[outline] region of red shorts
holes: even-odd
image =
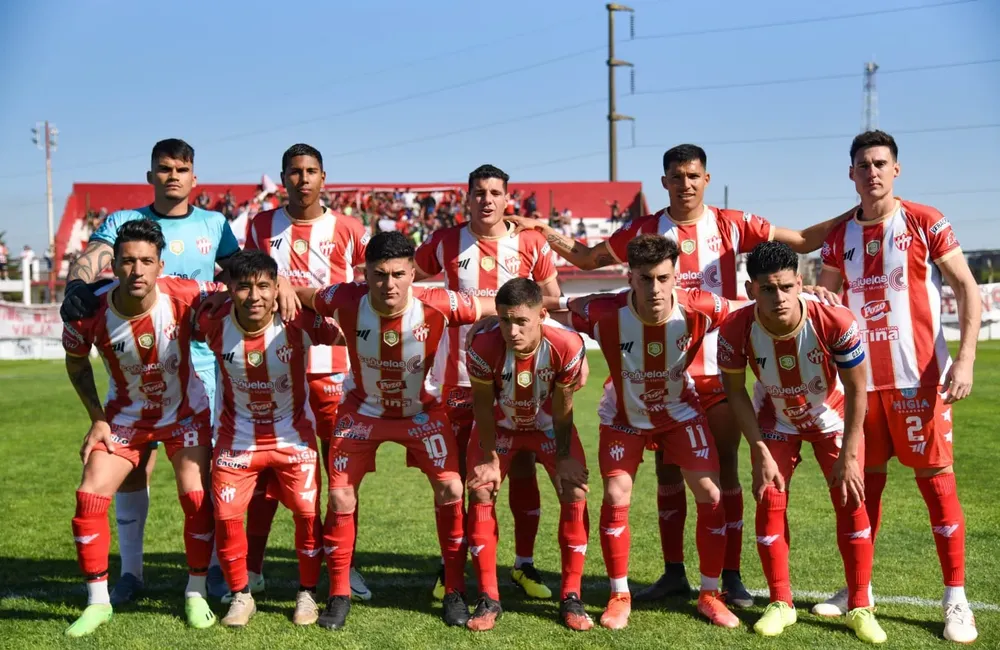
[[[726,401],[726,396],[720,375],[714,375],[708,376],[693,377],[695,385],[703,410],[706,412],[712,408]]]
[[[213,499],[216,520],[243,518],[259,480],[266,481],[270,473],[277,478],[270,482],[278,492],[272,495],[277,498],[294,513],[306,515],[316,512],[322,476],[318,468],[318,454],[315,448],[305,445],[298,445],[284,448],[260,451],[241,451],[219,448],[215,449],[211,474]]]
[[[917,388],[873,391],[868,393],[868,405],[864,423],[866,439],[866,466],[876,466],[886,463],[894,454],[904,466],[918,469],[947,467],[953,464],[953,450],[952,441],[953,431],[951,406],[944,403],[936,385]]]
[[[374,471],[377,448],[384,442],[397,442],[407,448],[407,466],[420,468],[433,482],[459,479],[459,453],[451,425],[443,409],[435,409],[415,415],[411,418],[388,419],[365,416],[355,412],[341,412],[334,434],[334,440],[340,439],[339,443],[331,449],[328,465],[330,488],[340,488],[358,485],[365,474]]]
[[[700,472],[719,472],[718,454],[705,416],[701,416],[665,429],[648,431],[635,429],[624,425],[599,425],[599,461],[602,478],[623,474],[634,475],[642,461],[643,451],[650,442],[664,452],[663,463],[680,466],[684,470]]]
[[[469,444],[474,419],[473,414],[473,400],[471,387],[450,386],[442,386],[441,401],[451,425],[460,450],[464,453]]]
[[[553,431],[525,430],[512,430],[496,428],[496,449],[500,464],[501,477],[506,478],[511,464],[518,451],[525,450],[535,453],[537,462],[542,464],[550,476],[554,474],[556,463],[556,441]],[[471,468],[482,459],[483,453],[479,445],[479,431],[474,425],[466,458],[466,467]],[[574,426],[571,441],[570,456],[586,467],[585,454],[576,429]]]
[[[318,438],[325,441],[330,439],[337,422],[337,410],[343,398],[343,386],[345,375],[341,373],[332,375],[320,374],[311,374],[307,375],[309,387],[309,403],[316,420],[316,430]]]
[[[114,455],[121,457],[130,462],[134,468],[138,466],[144,454],[148,453],[159,442],[163,443],[169,459],[182,448],[205,447],[211,448],[212,438],[211,415],[206,411],[195,416],[185,423],[180,423],[155,430],[137,429],[114,424],[110,425],[112,442],[115,448]],[[104,443],[98,443],[92,451],[108,451]]]
[[[839,432],[830,434],[815,433],[809,434],[787,434],[765,430],[761,430],[761,436],[786,482],[790,480],[795,469],[801,461],[801,448],[803,443],[811,443],[813,451],[824,477],[829,477],[834,463],[839,456],[842,445],[843,433]],[[859,458],[864,459],[864,440],[861,441]]]

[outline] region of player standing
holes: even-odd
[[[662,234],[676,243],[680,251],[676,272],[677,287],[688,289],[695,288],[731,300],[738,300],[737,255],[748,252],[759,243],[773,239],[789,244],[796,252],[807,253],[818,249],[830,229],[846,215],[797,231],[774,226],[762,217],[745,212],[705,205],[704,195],[710,181],[705,150],[695,145],[683,144],[664,152],[662,184],[669,194],[669,206],[655,214],[634,219],[612,234],[610,238],[590,248],[534,219],[512,218],[517,224],[541,230],[554,251],[581,269],[589,270],[627,261],[627,245],[640,233]],[[693,358],[688,371],[693,378],[719,454],[723,508],[726,513],[727,539],[722,580],[728,604],[740,607],[750,607],[754,600],[742,583],[739,571],[742,546],[743,497],[737,468],[741,434],[725,396],[716,362],[716,332],[710,332]],[[662,578],[635,595],[637,602],[691,594],[684,567],[683,541],[687,504],[681,472],[675,464],[664,464],[662,451],[656,451],[659,525],[665,568]]]
[[[550,248],[540,233],[532,231],[516,232],[503,218],[510,200],[508,189],[509,174],[492,165],[482,165],[469,173],[468,186],[469,222],[437,231],[416,251],[417,280],[444,273],[446,289],[474,296],[493,297],[508,280],[519,277],[532,279],[540,285],[544,296],[560,297],[560,290]],[[533,553],[540,521],[541,505],[533,452],[527,449],[517,452],[509,466],[509,503],[514,519],[515,559],[510,578],[531,598],[547,599],[552,595],[534,566]],[[468,327],[447,329],[437,353],[431,377],[433,385],[438,386],[459,446],[460,471],[464,480],[466,471],[465,460],[473,423],[473,401],[466,361],[466,338]],[[436,598],[444,597],[443,574],[439,576],[433,592]]]
[[[350,609],[349,573],[356,533],[354,514],[360,480],[374,469],[375,451],[385,440],[400,443],[413,452],[407,458],[428,476],[434,492],[438,536],[445,567],[444,621],[451,626],[464,626],[470,617],[464,593],[465,538],[463,527],[463,488],[458,472],[457,444],[446,413],[424,383],[445,328],[474,323],[483,311],[494,313],[492,298],[472,298],[449,290],[411,288],[415,272],[413,243],[398,231],[379,233],[370,240],[366,253],[366,283],[336,284],[323,289],[295,288],[299,298],[321,315],[336,319],[344,333],[353,371],[347,381],[334,438],[340,439],[329,461],[330,496],[323,534],[331,585],[328,603],[318,622],[327,629],[342,629]]]
[[[256,610],[247,571],[247,538],[243,526],[244,515],[265,470],[272,475],[269,488],[293,513],[300,585],[292,620],[297,625],[312,625],[319,616],[315,593],[322,564],[320,519],[317,507],[322,479],[317,467],[316,422],[310,406],[306,371],[309,348],[315,345],[332,346],[340,332],[332,320],[318,318],[311,310],[300,311],[290,323],[273,314],[278,274],[278,264],[263,251],[243,251],[234,256],[229,269],[229,301],[213,311],[202,311],[194,336],[209,345],[219,365],[223,407],[219,416],[212,474],[212,485],[220,563],[233,596],[228,613],[220,622],[228,627],[245,627]]]
[[[318,288],[355,279],[355,267],[363,265],[369,234],[358,219],[326,209],[320,200],[326,178],[321,152],[306,144],[295,144],[282,155],[281,180],[288,194],[288,206],[256,214],[248,227],[246,249],[262,249],[277,262],[279,273],[292,285]],[[346,348],[342,346],[313,345],[309,348],[308,379],[311,410],[316,419],[324,466],[330,453],[332,432],[336,425],[337,408],[342,399],[344,378],[350,369]],[[247,520],[248,551],[247,562],[251,590],[255,592],[265,589],[262,568],[267,540],[278,503],[277,499],[268,497],[267,480],[261,480],[250,503]],[[371,599],[372,595],[361,575],[352,566],[351,575],[352,595],[365,600]],[[274,480],[275,472],[266,472],[270,477]]]
[[[207,602],[206,577],[212,552],[213,525],[211,500],[206,496],[211,448],[211,420],[206,393],[193,368],[190,348],[193,314],[208,287],[202,282],[161,277],[165,242],[160,226],[148,219],[127,221],[119,230],[113,248],[113,266],[118,282],[96,297],[98,304],[93,316],[65,323],[63,337],[68,375],[92,421],[81,451],[85,471],[76,495],[76,513],[72,523],[79,564],[88,584],[88,607],[66,631],[68,637],[89,635],[112,617],[112,605],[107,586],[108,554],[111,540],[108,513],[111,497],[148,451],[151,442],[163,441],[174,468],[184,519],[184,541],[189,574],[185,595],[185,612],[189,626],[205,629],[216,622]],[[89,352],[96,345],[111,379],[108,396],[103,406],[97,395]]]
[[[473,384],[475,422],[467,452],[469,502],[467,536],[481,595],[467,627],[477,631],[491,630],[501,613],[496,573],[497,523],[494,500],[517,452],[529,449],[549,473],[560,499],[559,542],[562,556],[561,619],[571,630],[587,630],[594,626],[580,599],[582,576],[589,534],[586,503],[587,473],[584,452],[573,422],[573,394],[578,384],[586,352],[582,338],[573,331],[541,324],[546,317],[541,286],[527,278],[516,278],[504,283],[495,296],[499,327],[476,335],[468,351],[468,372]]]
[[[803,442],[809,442],[828,483],[836,515],[836,537],[845,567],[850,603],[847,624],[863,642],[882,643],[887,637],[875,618],[870,595],[873,550],[870,524],[863,504],[864,416],[867,401],[865,383],[867,368],[858,325],[848,309],[802,297],[802,278],[798,274],[798,257],[787,244],[768,242],[758,245],[747,258],[748,295],[757,302],[732,312],[720,328],[718,358],[728,399],[751,448],[754,471],[757,546],[770,591],[770,603],[753,629],[762,636],[777,636],[797,620],[789,577],[789,540],[787,536],[787,486],[799,461]],[[754,404],[746,390],[746,368],[748,363],[757,379]]]
[[[978,637],[974,618],[965,594],[965,525],[954,476],[952,404],[970,395],[973,381],[973,368],[981,319],[981,301],[978,288],[949,221],[934,208],[898,199],[893,194],[893,184],[900,171],[897,143],[890,135],[877,130],[858,135],[852,142],[850,176],[862,201],[855,218],[836,227],[823,245],[821,284],[834,292],[844,286],[845,303],[858,319],[870,364],[867,379],[865,501],[875,538],[881,518],[881,496],[886,482],[887,462],[894,454],[902,464],[912,468],[929,513],[944,580],[944,638],[966,644]],[[940,323],[942,275],[954,291],[958,305],[961,340],[957,357],[952,362]],[[844,608],[843,592],[813,609],[820,615],[840,615]]]

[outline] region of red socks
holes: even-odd
[[[570,503],[560,503],[560,519],[558,531],[558,538],[561,552],[562,568],[561,597],[563,600],[570,592],[581,596],[581,584],[589,535],[589,520],[586,501],[578,501]]]
[[[516,556],[527,558],[532,557],[540,521],[541,500],[536,474],[527,477],[520,477],[508,476],[508,498],[514,521],[515,551]]]
[[[184,538],[186,556],[190,575],[206,575],[211,559],[214,543],[215,525],[212,502],[201,489],[180,495],[179,500],[185,514],[184,527]]]
[[[757,547],[765,577],[768,583],[771,602],[783,601],[792,606],[789,570],[789,549],[785,533],[786,526],[787,492],[780,492],[772,486],[765,487],[764,496],[756,508],[755,525]]]
[[[495,513],[495,508],[492,502],[470,504],[468,516],[468,545],[477,579],[480,592],[495,600],[499,600],[498,584],[496,566],[496,553],[498,538],[498,526]]]
[[[229,519],[216,521],[217,552],[220,565],[227,584],[232,592],[239,592],[247,586],[248,580],[246,559],[247,547],[247,541],[242,518]]]
[[[741,564],[741,556],[743,537],[743,520],[744,506],[743,493],[741,487],[730,489],[722,491],[721,499],[727,528],[726,539],[726,547],[723,566],[725,570],[739,571]]]
[[[630,546],[630,531],[628,521],[629,505],[614,506],[604,503],[601,508],[600,527],[600,537],[603,556],[608,576],[612,580],[627,578]]]
[[[268,538],[279,503],[278,499],[273,499],[266,497],[266,488],[260,492],[255,492],[248,507],[246,531],[248,543],[247,566],[248,570],[258,574],[262,573],[262,567]]]
[[[465,592],[465,578],[464,573],[466,556],[465,549],[463,499],[451,503],[439,505],[435,507],[437,529],[441,551],[441,556],[444,560],[445,566],[445,588],[447,594],[454,591]]]
[[[869,588],[872,571],[873,555],[872,530],[864,504],[855,509],[849,504],[845,506],[840,505],[840,488],[830,490],[836,515],[837,543],[843,560],[848,590],[848,609],[871,606],[869,599]]]
[[[665,564],[679,564],[684,562],[684,529],[687,511],[687,501],[684,482],[671,485],[658,485],[657,496],[658,519],[662,551]]]
[[[864,477],[865,481],[865,506],[872,531],[871,541],[874,545],[881,521],[882,509],[882,496],[887,480],[887,473],[882,473],[866,472]]]
[[[76,491],[76,512],[72,522],[72,528],[77,550],[78,563],[87,581],[92,582],[107,580],[109,550],[110,546],[110,529],[107,515],[111,499],[91,493]]]
[[[700,575],[710,578],[717,578],[721,575],[727,540],[725,515],[721,502],[713,503],[697,503],[696,543],[699,556]]]
[[[915,478],[928,509],[933,534],[942,570],[945,586],[964,586],[965,570],[965,526],[964,515],[957,495],[955,474],[950,473],[924,478]]]
[[[322,530],[318,519],[313,512],[307,516],[293,515],[295,526],[295,542],[298,559],[300,586],[314,590],[318,582],[322,561],[320,541]]]
[[[353,552],[353,542],[356,532],[355,520],[353,512],[342,513],[330,511],[327,515],[323,531],[323,541],[330,583],[330,596],[351,596],[350,579],[350,569]]]

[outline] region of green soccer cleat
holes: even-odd
[[[101,625],[107,622],[112,618],[113,610],[111,604],[93,604],[87,606],[83,612],[65,632],[66,637],[78,638],[90,635]]]
[[[861,640],[868,643],[877,644],[883,643],[887,640],[887,636],[877,621],[874,614],[874,608],[861,608],[859,607],[849,611],[847,615],[847,626],[854,631],[857,637]]]
[[[185,598],[185,612],[188,625],[193,628],[198,629],[205,629],[213,626],[216,622],[216,617],[205,598],[199,596]]]
[[[762,616],[754,625],[754,631],[759,635],[766,637],[775,637],[780,635],[788,627],[797,622],[797,613],[795,608],[782,601],[776,601],[768,604]]]

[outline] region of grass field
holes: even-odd
[[[361,492],[359,563],[376,597],[369,604],[355,604],[346,629],[334,634],[318,628],[296,629],[289,621],[297,581],[290,514],[279,513],[265,570],[269,591],[258,600],[258,613],[247,630],[188,630],[183,621],[182,589],[185,583],[180,513],[170,468],[164,457],[154,476],[146,546],[146,596],[130,608],[123,608],[91,638],[69,643],[61,634],[87,600],[76,563],[70,525],[81,468],[77,451],[87,423],[60,362],[0,362],[0,456],[4,464],[0,479],[0,648],[109,647],[224,647],[228,649],[265,647],[496,648],[661,648],[841,648],[862,646],[840,621],[821,620],[807,613],[817,594],[835,590],[844,580],[835,542],[833,511],[815,461],[809,454],[796,475],[790,511],[793,544],[790,566],[800,614],[799,622],[777,640],[758,639],[750,630],[767,598],[758,598],[759,606],[739,614],[745,625],[736,631],[713,628],[696,616],[693,600],[634,610],[627,630],[572,633],[557,624],[558,602],[526,600],[511,588],[506,576],[514,556],[510,514],[504,493],[499,499],[501,596],[506,612],[494,632],[478,635],[445,627],[428,593],[438,562],[430,490],[419,471],[405,468],[402,448],[385,444],[378,454],[378,472],[366,479]],[[1000,454],[997,397],[1000,386],[1000,345],[986,342],[980,346],[974,395],[955,408],[955,443],[961,496],[967,520],[968,595],[978,603],[979,647],[1000,648],[1000,510],[995,499]],[[949,645],[941,639],[941,577],[926,513],[910,471],[893,463],[886,492],[884,521],[876,552],[875,583],[881,621],[894,648],[929,648]],[[662,569],[655,510],[655,483],[650,458],[640,471],[631,518],[633,547],[630,573],[634,591],[656,579]],[[550,485],[543,484],[543,513],[535,559],[551,587],[558,593],[559,559],[556,537],[558,505]],[[590,511],[592,526],[583,597],[596,620],[606,599],[608,588],[596,533],[601,489],[593,484]],[[596,469],[596,404],[604,360],[591,354],[593,379],[578,397],[576,418],[591,465]],[[753,501],[747,499],[743,579],[752,590],[766,590],[753,540]],[[692,505],[689,509],[687,552],[689,578],[696,584]],[[118,576],[117,545],[112,542],[111,576]],[[749,463],[743,463],[744,485],[749,485]],[[319,593],[327,591],[325,575]]]

